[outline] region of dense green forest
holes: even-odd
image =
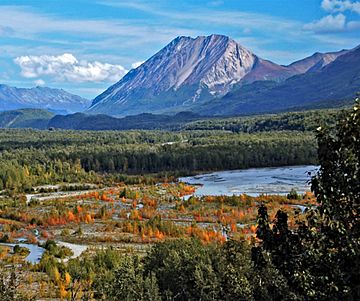
[[[283,130],[298,131],[314,131],[320,125],[333,125],[340,118],[346,114],[346,110],[334,109],[324,109],[322,110],[313,110],[294,112],[288,112],[275,114],[259,115],[243,117],[216,118],[199,120],[187,123],[181,128],[184,130],[225,130],[235,132],[245,132],[250,133],[262,131],[279,131]]]
[[[128,127],[170,128],[173,130],[91,131],[58,130],[4,129],[0,130],[0,188],[15,191],[29,191],[33,185],[69,182],[95,181],[100,174],[141,174],[166,173],[176,175],[207,171],[244,168],[304,164],[313,164],[317,162],[316,150],[317,146],[313,132],[320,125],[332,125],[347,111],[339,110],[312,110],[314,111],[290,112],[273,115],[204,119],[188,122],[200,117],[183,113],[178,114],[179,120],[175,123],[176,118],[146,114],[128,117],[124,123]],[[16,122],[24,119],[31,120],[31,115],[34,111],[36,119],[41,112],[35,111],[25,110]],[[77,122],[76,114],[63,117],[71,120],[70,128]],[[107,116],[102,115],[102,125]],[[123,124],[120,119],[116,119],[119,124]],[[144,120],[139,123],[139,118]]]
[[[78,181],[93,181],[97,173],[110,173],[143,174],[166,172],[174,174],[187,174],[199,171],[205,171],[254,167],[291,165],[316,163],[316,143],[312,132],[287,131],[261,132],[251,134],[247,133],[237,133],[222,131],[195,131],[177,132],[155,131],[131,131],[127,132],[109,131],[96,132],[92,131],[45,131],[9,129],[0,131],[0,189],[27,191],[34,185]]]
[[[35,185],[65,182],[95,181],[99,174],[150,174],[154,173],[187,174],[203,171],[303,164],[315,164],[317,159],[314,131],[319,125],[332,125],[347,112],[343,110],[314,110],[299,112],[288,112],[275,115],[264,115],[244,117],[218,118],[206,118],[186,113],[180,113],[174,117],[159,115],[145,114],[118,119],[102,115],[90,117],[83,114],[77,114],[60,117],[55,116],[60,123],[64,121],[64,126],[94,129],[109,128],[115,125],[121,129],[141,128],[150,129],[159,128],[168,130],[95,131],[54,130],[8,129],[0,129],[0,189],[15,191],[28,191]],[[18,124],[32,124],[48,113],[37,110],[25,110],[4,115],[7,123]]]
[[[317,163],[316,143],[313,131],[320,125],[330,125],[346,113],[341,110],[312,110],[314,111],[290,112],[281,114],[243,117],[204,119],[188,122],[199,117],[184,113],[178,114],[179,120],[175,123],[173,118],[148,114],[129,117],[124,124],[129,128],[136,126],[148,128],[173,128],[166,131],[160,130],[154,131],[144,130],[122,131],[95,131],[51,130],[44,131],[27,129],[0,129],[0,189],[15,191],[29,191],[33,185],[69,182],[95,181],[99,174],[139,174],[166,173],[176,175],[205,171],[254,167],[308,164]],[[18,123],[23,119],[30,120],[34,110],[25,110],[19,118]],[[70,120],[68,126],[72,127],[74,122]],[[36,110],[34,117],[38,118],[39,114]],[[142,123],[138,123],[138,118],[144,119]],[[102,120],[106,122],[106,116],[102,115]],[[74,117],[70,115],[63,120]]]

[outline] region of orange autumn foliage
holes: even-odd
[[[143,203],[144,206],[153,207],[157,207],[157,201],[152,199],[144,198],[142,203]]]
[[[252,233],[256,233],[257,226],[255,225],[251,225],[250,228],[250,230]]]
[[[154,233],[154,237],[160,240],[161,240],[163,239],[165,235],[160,231],[157,229],[156,229]]]
[[[142,220],[142,216],[140,215],[139,211],[135,209],[136,210],[133,210],[131,211],[129,219],[134,220]]]
[[[66,272],[64,277],[65,279],[65,284],[68,286],[69,285],[71,281],[71,277],[69,273],[67,272]]]
[[[186,211],[184,205],[182,204],[179,208],[180,213],[181,212],[185,212]]]
[[[76,217],[72,211],[68,211],[68,214],[67,219],[69,222],[76,221]]]
[[[68,297],[68,293],[66,289],[64,284],[60,283],[59,286],[59,294],[61,299],[67,298]]]
[[[48,239],[50,237],[49,233],[45,230],[43,230],[41,234],[42,237],[46,239]]]
[[[85,215],[84,222],[88,224],[94,222],[93,218],[92,218],[91,214],[87,213]]]

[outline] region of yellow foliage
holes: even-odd
[[[92,217],[88,212],[85,216],[85,223],[88,223],[86,224],[91,223],[93,222],[93,221]]]
[[[59,287],[60,294],[60,298],[63,299],[68,297],[68,293],[64,285],[65,284],[60,284]]]
[[[69,273],[67,271],[65,274],[65,284],[68,285],[69,285],[71,281],[71,277]]]
[[[53,268],[53,277],[55,282],[59,282],[61,277],[60,273],[59,272],[57,267],[55,265]]]

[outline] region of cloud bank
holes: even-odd
[[[317,21],[307,24],[302,27],[306,30],[310,30],[319,33],[334,32],[341,31],[345,30],[346,22],[346,17],[342,14],[341,13],[335,16],[329,15],[324,17]]]
[[[350,15],[347,12],[358,14],[360,15],[360,1],[342,0],[322,0],[321,5],[322,9],[330,14],[320,19],[310,23],[304,25],[303,29],[307,31],[311,31],[315,33],[332,33],[350,31],[358,30],[360,26],[359,21],[351,21],[347,22],[347,18],[345,14]]]
[[[355,1],[355,2],[348,0],[323,0],[321,4],[321,6],[324,10],[329,12],[331,13],[340,12],[344,12],[348,10],[360,14],[360,1]]]
[[[47,76],[52,77],[59,81],[78,82],[101,82],[105,81],[114,82],[122,78],[128,71],[122,65],[114,65],[107,63],[103,63],[96,61],[91,62],[84,60],[79,60],[73,55],[69,53],[65,53],[57,56],[48,55],[32,56],[20,56],[14,59],[14,61],[21,69],[21,75],[26,78],[37,78],[43,76]]]

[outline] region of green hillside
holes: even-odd
[[[0,128],[27,128],[42,129],[46,129],[49,121],[54,115],[54,114],[46,110],[40,109],[19,109],[15,110],[0,112]]]

